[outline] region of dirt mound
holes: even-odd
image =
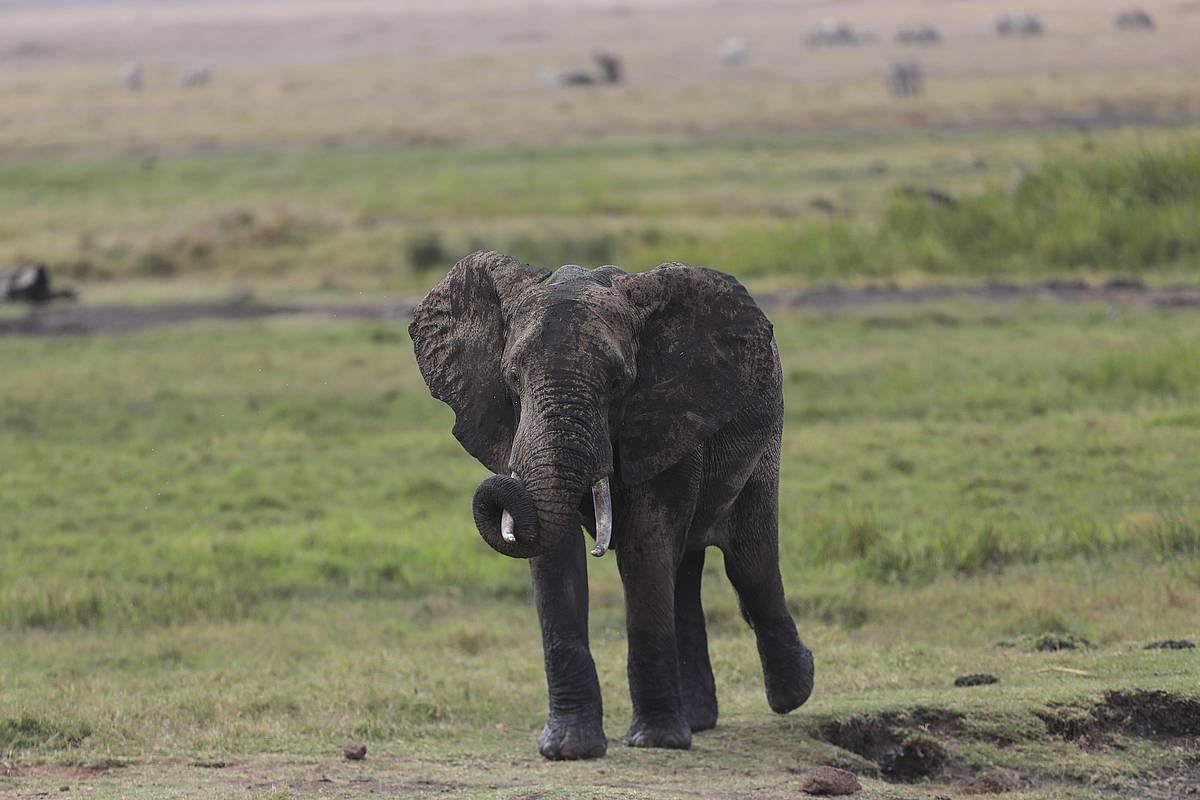
[[[878,766],[880,778],[895,783],[909,783],[929,779],[960,782],[973,793],[1011,792],[1010,783],[1025,786],[1039,777],[1004,770],[1001,782],[999,771],[976,773],[968,763],[958,758],[959,747],[968,748],[972,742],[990,741],[1002,747],[1017,741],[997,738],[988,725],[976,726],[961,713],[939,708],[919,707],[911,709],[829,720],[818,724],[812,733],[815,738],[859,755]],[[1085,748],[1123,747],[1118,737],[1133,737],[1172,747],[1181,745],[1190,750],[1200,735],[1200,697],[1190,697],[1157,690],[1107,691],[1102,700],[1058,704],[1032,713],[1046,727],[1044,732]],[[1023,735],[1039,741],[1044,738],[1035,721]]]
[[[984,673],[964,675],[955,679],[954,684],[955,687],[974,687],[995,684],[999,682],[999,679],[993,675]]]
[[[848,771],[828,766],[821,766],[806,775],[801,784],[801,791],[806,794],[822,796],[841,796],[855,794],[862,788],[854,774]]]
[[[935,736],[953,732],[959,728],[963,715],[952,711],[921,707],[909,711],[887,712],[872,716],[834,720],[820,725],[814,734],[821,740],[858,754],[878,765],[882,779],[893,782],[912,782],[937,776],[943,772],[952,757]]]
[[[1031,649],[1038,652],[1054,652],[1064,650],[1091,649],[1095,646],[1084,637],[1069,633],[1047,633],[1034,637],[1030,642]]]
[[[1154,740],[1164,740],[1200,736],[1200,699],[1184,697],[1163,691],[1146,690],[1142,691],[1111,691],[1106,693],[1104,701],[1087,706],[1055,706],[1039,715],[1050,733],[1071,741],[1100,746],[1109,744],[1111,735],[1118,734]]]
[[[1148,644],[1142,649],[1149,650],[1178,650],[1193,649],[1196,647],[1195,643],[1188,640],[1163,640]]]
[[[996,769],[983,772],[963,787],[963,794],[970,795],[1002,794],[1016,791],[1021,788],[1021,781],[1018,775],[1010,770]]]

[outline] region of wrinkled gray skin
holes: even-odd
[[[590,271],[568,265],[551,274],[495,252],[478,252],[460,261],[418,306],[410,329],[418,364],[431,392],[455,411],[454,436],[494,474],[477,488],[473,512],[480,535],[505,555],[530,559],[549,687],[549,718],[538,742],[541,755],[554,759],[600,757],[606,750],[599,685],[588,643],[588,599],[584,528],[595,533],[591,488],[600,478],[611,477],[614,520],[613,545],[625,591],[633,720],[624,742],[635,747],[689,748],[693,732],[712,728],[717,722],[717,702],[699,593],[706,546],[722,549],[728,575],[738,593],[743,614],[756,633],[769,705],[782,714],[803,704],[812,690],[813,664],[785,604],[778,562],[778,478],[783,411],[780,367],[770,324],[737,280],[715,271],[669,263],[635,276],[609,266]],[[514,518],[516,542],[505,541],[498,530],[504,509]]]

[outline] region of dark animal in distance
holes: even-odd
[[[898,31],[895,38],[898,43],[916,45],[927,45],[936,44],[942,42],[942,36],[935,26],[927,24],[903,26]]]
[[[480,537],[500,553],[529,560],[542,633],[549,698],[548,720],[538,741],[541,754],[550,759],[594,758],[606,753],[601,694],[588,640],[588,588],[583,526],[596,538],[595,556],[613,548],[625,592],[632,721],[623,742],[636,747],[690,748],[693,733],[715,727],[718,710],[700,593],[706,547],[717,546],[757,641],[769,707],[782,714],[801,706],[811,693],[814,666],[785,602],[778,561],[778,491],[783,412],[782,375],[771,325],[744,288],[734,278],[713,270],[669,264],[632,276],[611,265],[589,270],[568,264],[552,273],[489,250],[464,257],[418,305],[409,329],[418,366],[434,397],[446,402],[456,414],[453,433],[466,450],[494,473],[476,488],[472,509]]]
[[[824,20],[810,29],[806,37],[808,43],[812,46],[826,46],[857,45],[871,41],[874,37],[870,31],[856,29],[851,25],[839,20],[830,18]]]
[[[995,33],[1002,37],[1037,37],[1043,35],[1044,27],[1038,18],[1030,14],[1010,14],[999,17],[994,24]]]
[[[0,299],[12,302],[43,303],[58,299],[75,299],[76,293],[71,289],[55,290],[51,289],[49,273],[44,264],[32,264],[19,267],[8,275],[0,274]]]
[[[141,64],[136,62],[130,62],[123,67],[121,74],[121,81],[122,85],[126,90],[134,92],[140,91],[143,87],[144,74]]]
[[[1155,23],[1148,13],[1140,9],[1128,9],[1117,12],[1114,16],[1113,21],[1116,28],[1120,30],[1153,30],[1155,27]]]
[[[914,60],[905,60],[893,63],[887,82],[891,93],[896,97],[905,99],[915,97],[922,93],[924,86],[924,71],[920,63]]]
[[[622,78],[622,63],[619,58],[609,53],[601,52],[595,54],[593,57],[600,71],[602,82],[610,84],[616,84],[621,82]]]
[[[578,67],[556,71],[551,70],[539,73],[539,83],[547,88],[555,88],[571,86],[589,86],[601,84],[620,84],[623,79],[623,66],[621,60],[611,53],[598,52],[593,57],[599,71],[599,76],[584,68]]]
[[[208,67],[197,68],[184,74],[180,84],[185,88],[195,88],[204,86],[212,82],[214,76],[212,68]]]

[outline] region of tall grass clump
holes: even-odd
[[[72,720],[51,720],[26,713],[16,716],[0,719],[0,751],[46,749],[59,749],[77,746],[93,734],[92,727],[88,723]]]
[[[749,279],[780,275],[820,280],[850,277],[885,277],[914,271],[934,275],[979,276],[1062,274],[1082,270],[1131,275],[1194,264],[1200,253],[1200,144],[1161,151],[1121,152],[1090,157],[1053,160],[1028,173],[1012,186],[995,186],[976,195],[954,198],[929,188],[908,185],[895,188],[883,217],[872,223],[844,220],[787,222],[759,219],[701,228],[654,227],[646,230],[627,229],[592,235],[532,234],[492,243],[525,260],[551,268],[562,263],[619,263],[636,270],[666,261],[715,266]]]
[[[1052,160],[1025,175],[1011,188],[994,187],[983,194],[954,201],[909,187],[898,189],[880,228],[879,245],[891,260],[903,261],[924,271],[998,274],[1008,272],[1061,271],[1088,268],[1134,274],[1200,257],[1200,183],[1200,144],[1159,151],[1124,152],[1092,157]]]
[[[1153,562],[1193,558],[1200,554],[1200,529],[1187,511],[1161,511],[1143,525],[1108,524],[1087,517],[1050,525],[1032,520],[986,521],[951,516],[934,524],[883,524],[872,509],[866,513],[849,513],[837,519],[815,520],[816,525],[802,543],[783,544],[796,549],[785,553],[785,560],[826,569],[837,564],[847,565],[865,579],[904,583],[931,579],[941,575],[969,576],[1002,571],[1013,566],[1061,561],[1075,558],[1098,559],[1124,552]]]
[[[1134,397],[1149,397],[1160,399],[1165,397],[1192,398],[1200,388],[1200,341],[1181,341],[1131,349],[1105,352],[1083,362],[1069,373],[1069,379],[1089,390],[1128,394]]]

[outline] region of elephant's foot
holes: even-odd
[[[770,708],[776,713],[785,714],[797,708],[807,701],[812,691],[814,671],[812,653],[797,638],[790,647],[780,648],[763,659],[765,690]]]
[[[607,742],[600,719],[587,717],[552,716],[547,722],[539,737],[539,752],[543,757],[553,760],[573,760],[599,758],[605,755],[607,748]]]
[[[710,697],[689,697],[684,700],[684,713],[687,724],[693,733],[710,730],[716,727],[718,716],[718,710],[715,696]]]
[[[686,720],[681,716],[673,719],[646,721],[635,718],[623,741],[627,746],[634,747],[680,749],[690,749],[692,741],[692,730]]]

